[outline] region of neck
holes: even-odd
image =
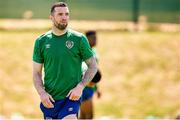
[[[54,34],[58,36],[60,36],[66,33],[67,29],[67,28],[63,30],[61,30],[57,29],[54,25],[52,28],[53,35]]]

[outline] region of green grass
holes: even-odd
[[[164,118],[165,116],[169,116],[169,118],[175,118],[176,115],[180,113],[179,109],[180,105],[179,101],[180,97],[180,74],[179,76],[180,66],[179,62],[180,58],[180,33],[142,32],[137,33],[131,32],[109,31],[98,31],[98,43],[97,50],[99,54],[99,67],[102,71],[103,77],[99,87],[102,92],[102,98],[100,99],[94,98],[95,102],[95,117],[99,118],[102,116],[112,116],[115,118],[147,118],[147,116],[154,116],[158,118]],[[35,38],[46,31],[44,30],[40,31],[0,31],[0,74],[1,78],[0,91],[0,102],[1,100],[0,114],[10,117],[14,113],[19,113],[28,118],[43,118],[39,106],[39,102],[40,100],[33,86],[32,79],[32,64],[31,57]]]

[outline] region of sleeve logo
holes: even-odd
[[[46,45],[46,49],[50,48],[50,44],[46,44],[45,47]]]

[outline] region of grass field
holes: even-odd
[[[99,85],[100,89],[102,92],[102,98],[98,99],[94,96],[95,102],[95,117],[99,118],[103,116],[110,116],[114,118],[146,118],[149,116],[154,116],[157,118],[175,118],[177,114],[180,114],[180,72],[180,36],[179,32],[174,33],[156,32],[138,32],[106,31],[98,31],[98,43],[97,50],[99,54],[99,67],[102,71],[103,77],[102,81]],[[40,118],[42,115],[39,109],[39,98],[32,84],[32,55],[33,43],[36,37],[47,30],[13,31],[7,31],[0,30],[0,77],[1,82],[0,87],[0,115],[3,115],[8,118],[14,114],[18,113],[22,115],[26,118]]]

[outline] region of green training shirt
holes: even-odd
[[[57,36],[52,33],[52,31],[49,31],[38,38],[36,39],[34,47],[33,56],[33,61],[44,64],[44,85],[46,92],[47,92],[56,100],[60,100],[65,98],[69,91],[77,85],[81,80],[81,67],[82,61],[84,61],[89,58],[93,56],[93,53],[91,48],[86,37],[82,34],[78,32],[68,29],[66,33],[60,36]]]

